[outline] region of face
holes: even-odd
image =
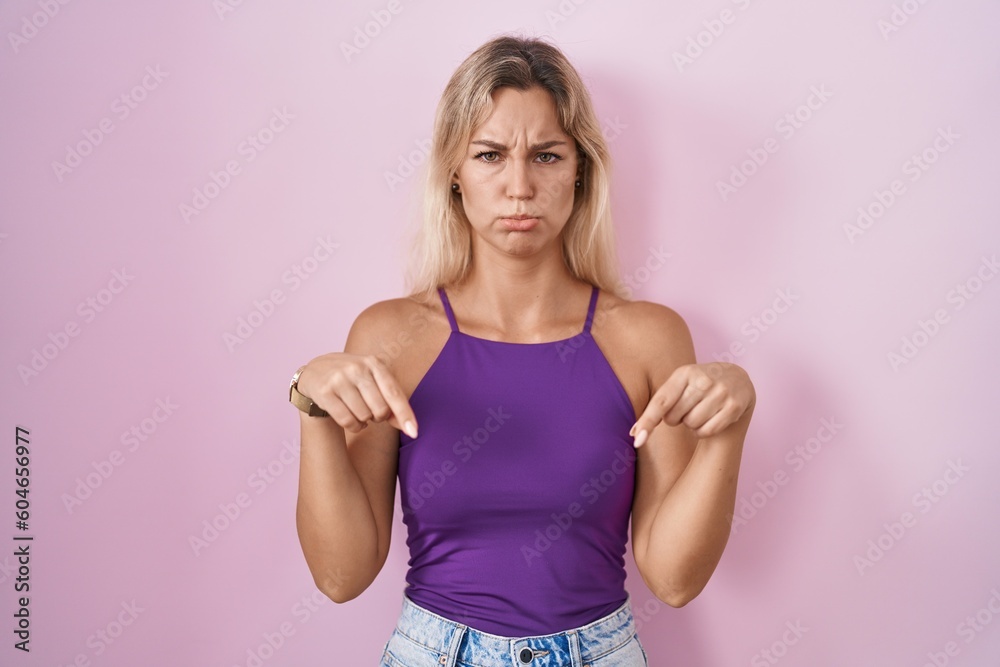
[[[532,254],[557,242],[573,208],[579,167],[575,142],[560,126],[554,101],[549,92],[537,86],[525,91],[504,86],[493,92],[495,107],[491,116],[473,132],[464,158],[453,182],[457,182],[464,211],[473,228],[474,253],[481,249],[483,243],[509,254]],[[511,216],[532,216],[526,220],[510,220]]]

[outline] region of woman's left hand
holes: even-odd
[[[697,437],[704,438],[718,434],[740,419],[755,402],[755,390],[746,371],[738,365],[725,362],[711,362],[704,364],[688,364],[679,366],[652,396],[646,408],[630,431],[630,436],[636,436],[634,445],[638,448],[645,442],[650,432],[661,422],[675,427],[682,423],[692,430]]]

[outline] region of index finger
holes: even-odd
[[[661,421],[682,395],[688,383],[687,374],[678,371],[682,367],[678,367],[652,396],[645,409],[628,434],[635,437],[634,447],[638,448],[645,442],[649,434]]]
[[[403,426],[402,430],[411,438],[417,438],[417,423],[415,415],[405,395],[394,376],[390,373],[383,363],[379,361],[371,365],[372,374],[388,406],[399,424]]]

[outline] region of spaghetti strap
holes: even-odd
[[[596,303],[598,298],[599,290],[596,285],[593,287],[587,315],[585,325],[582,333],[587,334],[590,332],[591,327],[595,312]]]
[[[449,321],[452,332],[459,332],[458,325],[449,301],[443,287],[439,287],[438,292],[441,298],[443,306]]]

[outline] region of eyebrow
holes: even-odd
[[[566,141],[553,140],[532,145],[529,149],[531,151],[544,150],[559,145],[566,145]],[[510,149],[506,145],[496,142],[484,139],[471,142],[473,144],[480,144],[496,150],[500,150],[505,151]]]

